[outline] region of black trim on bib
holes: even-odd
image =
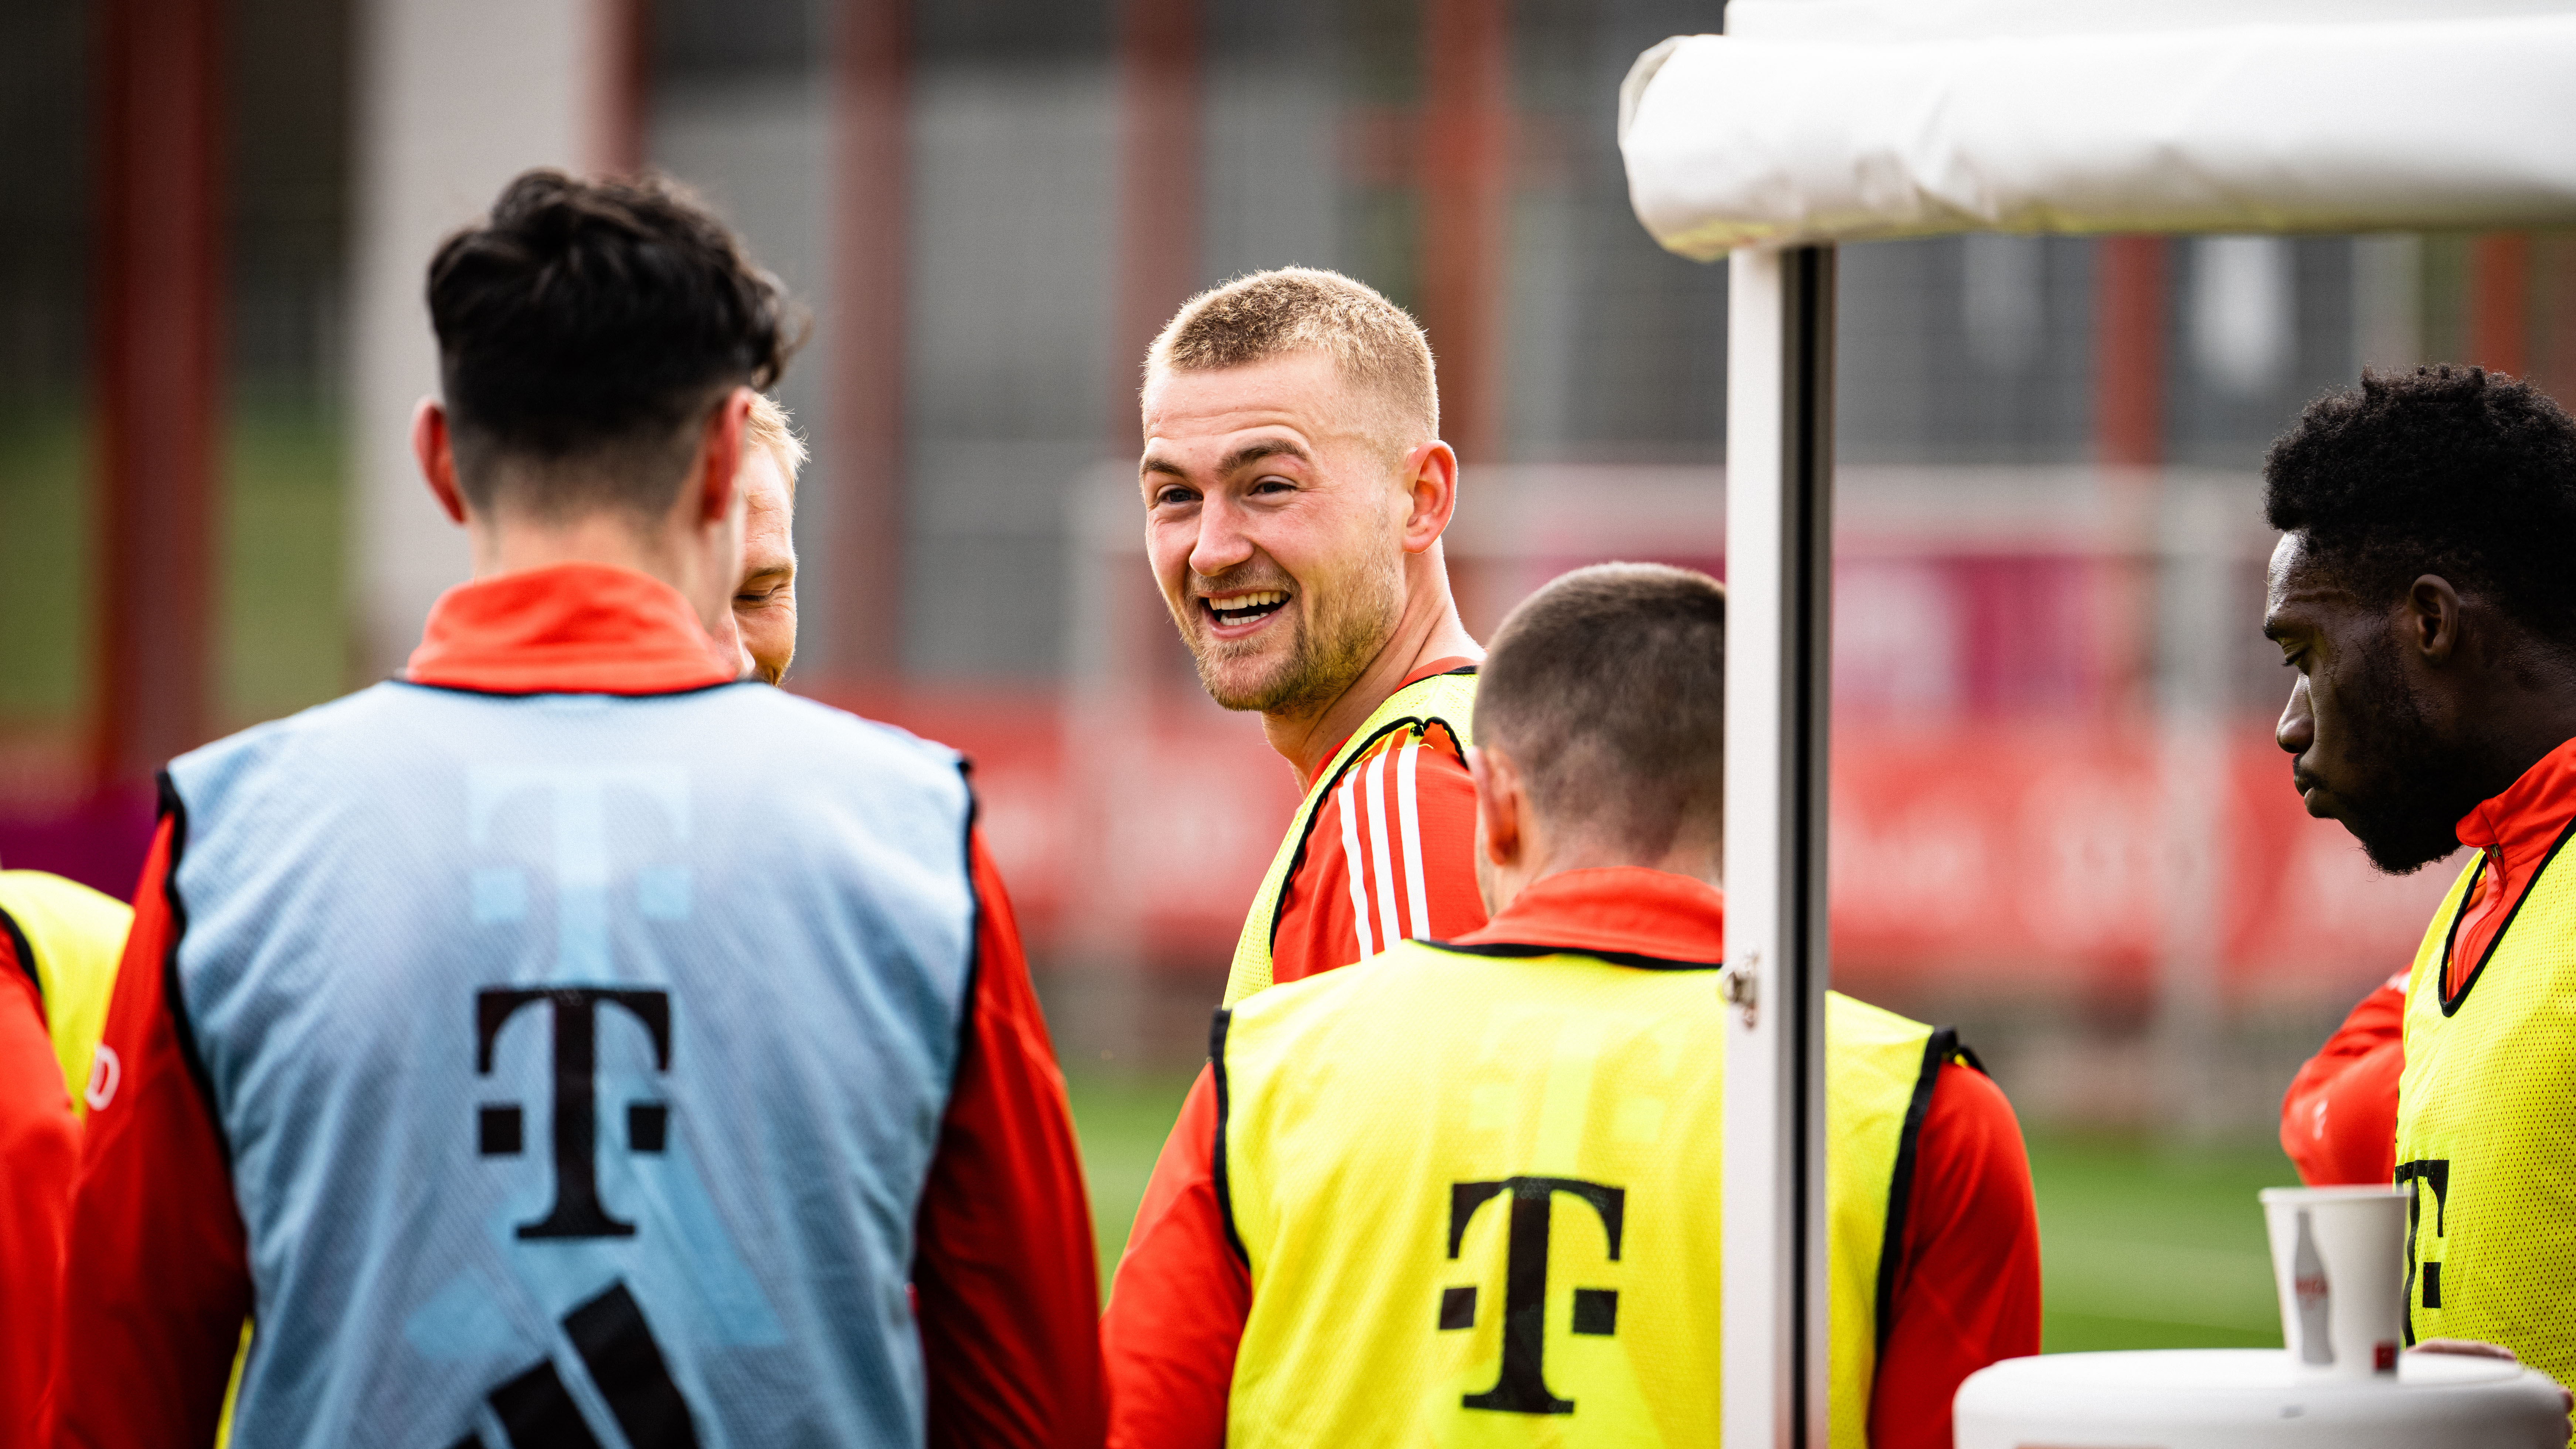
[[[2469,903],[2470,891],[2464,888],[2445,937],[2435,982],[2437,1000],[2446,1019],[2455,1015],[2505,939],[2521,909],[2576,832],[2575,819],[2557,837],[2478,959],[2461,983],[2456,997],[2447,991],[2445,984],[2455,943]],[[2485,873],[2487,861],[2482,851],[2470,887]]]
[[[187,910],[177,883],[189,831],[187,808],[167,768],[157,774],[161,817],[171,823],[169,851],[162,885],[171,923],[169,943],[161,964],[165,1002],[180,1055],[202,1098],[225,1166],[229,1172],[234,1157],[211,1075],[201,1052],[182,986],[178,961],[187,925]]]
[[[1964,1056],[1973,1065],[1975,1056],[1960,1044],[1952,1027],[1935,1028],[1925,1044],[1923,1061],[1907,1107],[1891,1177],[1882,1246],[1880,1250],[1875,1298],[1875,1350],[1883,1354],[1892,1325],[1892,1314],[1911,1193],[1919,1152],[1919,1140],[1942,1066]]]
[[[1266,948],[1276,956],[1276,937],[1292,887],[1305,861],[1308,846],[1325,797],[1337,789],[1350,770],[1363,761],[1378,742],[1396,731],[1412,728],[1426,729],[1433,723],[1440,725],[1455,742],[1463,739],[1455,723],[1435,715],[1410,715],[1391,721],[1367,737],[1331,775],[1306,796],[1316,803],[1300,824],[1298,842],[1280,886],[1278,897],[1271,905],[1272,917],[1268,930]],[[1411,682],[1418,685],[1436,678],[1477,675],[1480,665],[1470,664]],[[1457,758],[1464,764],[1463,752]]]
[[[1212,1186],[1218,1205],[1227,1243],[1239,1259],[1249,1268],[1249,1255],[1235,1224],[1227,1165],[1227,1138],[1230,1098],[1224,1050],[1231,1023],[1231,1009],[1220,1007],[1212,1018],[1209,1056],[1217,1107],[1217,1118],[1211,1155]]]
[[[1504,958],[1531,958],[1555,955],[1574,955],[1632,968],[1663,971],[1713,971],[1722,969],[1722,963],[1657,957],[1640,953],[1594,949],[1575,945],[1498,942],[1465,944],[1447,941],[1419,941],[1415,943],[1455,953]]]
[[[48,1020],[42,978],[31,943],[16,920],[4,909],[0,909],[0,935],[5,935],[16,961],[36,992],[38,1003],[40,1020]]]
[[[966,966],[959,1003],[956,1050],[947,1093],[952,1100],[965,1070],[968,1051],[974,1042],[980,982],[984,971],[983,939],[987,908],[974,879],[974,835],[981,805],[971,780],[971,764],[961,757],[956,767],[967,798],[960,838],[960,861],[971,902]]]

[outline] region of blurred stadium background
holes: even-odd
[[[1466,483],[1450,553],[1473,629],[1560,569],[1613,556],[1721,567],[1725,272],[1663,255],[1631,219],[1612,131],[1616,84],[1637,52],[1668,34],[1718,28],[1719,4],[1681,0],[57,0],[0,8],[0,859],[130,891],[160,759],[223,732],[325,699],[393,670],[465,555],[410,473],[402,427],[434,376],[418,281],[429,250],[524,165],[664,168],[715,200],[815,312],[815,338],[781,391],[816,449],[798,520],[804,641],[792,687],[906,724],[970,751],[1075,1086],[1110,1254],[1202,1041],[1232,937],[1294,792],[1254,726],[1202,699],[1141,566],[1132,482],[1135,359],[1164,316],[1199,286],[1291,261],[1345,269],[1412,307],[1430,331]],[[2439,882],[2376,878],[2338,829],[2303,818],[2268,733],[2285,684],[2260,636],[2259,455],[2305,399],[2371,365],[2472,361],[2576,389],[2576,237],[2086,239],[1981,236],[1843,250],[1833,872],[1838,983],[1896,1008],[1962,1025],[2033,1127],[2048,1247],[2051,1347],[2268,1341],[2274,1330],[2252,1187],[2289,1178],[2268,1134],[2287,1075],[2352,1000],[2407,957]]]

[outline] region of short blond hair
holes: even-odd
[[[745,432],[745,445],[766,448],[777,463],[792,499],[800,469],[810,456],[807,446],[791,429],[789,413],[768,394],[755,393]]]
[[[1231,368],[1310,349],[1330,356],[1346,382],[1376,392],[1386,405],[1391,431],[1421,430],[1415,441],[1439,437],[1439,409],[1434,358],[1423,330],[1409,314],[1368,285],[1333,271],[1291,266],[1241,277],[1198,295],[1184,304],[1155,340],[1146,359],[1148,376],[1157,369],[1188,372]]]

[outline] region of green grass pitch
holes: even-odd
[[[2046,1352],[2173,1347],[2278,1346],[2280,1337],[2257,1189],[2297,1181],[2276,1147],[2238,1144],[2185,1148],[2118,1139],[2039,1134],[2030,1143],[2042,1238]],[[1185,1079],[1084,1078],[1072,1081],[1072,1099],[1090,1186],[1104,1291],[1157,1153],[1188,1084]]]

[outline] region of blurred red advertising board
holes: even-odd
[[[2394,879],[2373,872],[2340,826],[2306,817],[2264,718],[2224,721],[2188,750],[2150,728],[1985,718],[1921,729],[1852,722],[1835,733],[1831,837],[1837,977],[1945,989],[2145,991],[2175,954],[2199,952],[2230,999],[2352,994],[2408,961],[2453,865]],[[857,703],[970,756],[985,826],[1036,954],[1066,964],[1112,962],[1221,977],[1245,908],[1297,800],[1295,781],[1251,720],[1186,699],[1128,711],[1092,712],[1052,691],[910,693]]]

